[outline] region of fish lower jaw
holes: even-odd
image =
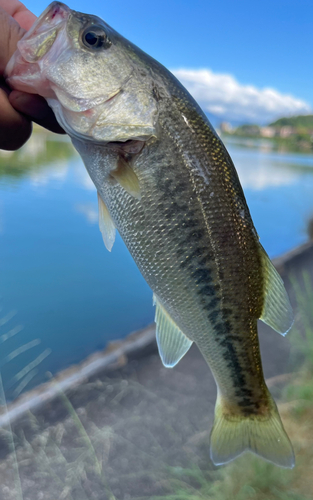
[[[7,84],[12,88],[10,89],[31,94],[36,94],[40,95],[45,98],[53,97],[53,92],[49,88],[42,85],[42,83],[37,85],[36,79],[32,80],[25,78],[21,78],[18,76],[13,76],[6,79]]]

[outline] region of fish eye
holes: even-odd
[[[93,25],[85,29],[82,35],[82,41],[85,46],[90,49],[96,49],[105,48],[105,49],[110,47],[111,43],[102,27]]]

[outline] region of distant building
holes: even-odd
[[[270,126],[265,126],[267,127],[261,127],[260,131],[260,135],[263,137],[271,138],[275,136],[276,134],[276,130],[275,128]]]
[[[289,137],[293,134],[295,133],[295,128],[291,126],[282,126],[280,129],[279,133],[280,137],[285,138]]]
[[[230,133],[234,130],[233,129],[232,125],[228,122],[222,122],[220,125],[220,131],[223,133]]]

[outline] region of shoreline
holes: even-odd
[[[46,403],[50,402],[61,393],[74,388],[101,372],[115,370],[127,363],[127,356],[134,353],[138,355],[147,347],[155,342],[155,324],[150,324],[146,328],[130,333],[124,339],[110,342],[104,350],[96,352],[90,355],[81,362],[77,364],[72,365],[61,371],[54,377],[50,381],[40,384],[36,387],[24,393],[5,407],[3,412],[0,408],[0,429],[9,423],[14,423],[28,411],[32,411],[39,408]]]
[[[80,363],[71,366],[61,371],[50,381],[41,384],[23,394],[15,400],[11,402],[0,410],[0,429],[4,427],[10,423],[14,423],[25,415],[29,411],[38,410],[45,404],[50,402],[62,393],[75,388],[97,374],[102,373],[111,372],[120,368],[127,364],[127,356],[140,357],[144,350],[150,347],[156,352],[157,348],[155,340],[155,323],[149,325],[145,328],[129,334],[123,339],[111,342],[108,345],[104,350],[96,352],[89,356]],[[313,249],[313,241],[309,241],[299,246],[272,260],[273,263],[283,279],[288,279],[289,270],[293,267],[298,265],[301,260],[308,258]]]

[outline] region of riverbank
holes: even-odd
[[[277,149],[281,151],[291,151],[307,153],[312,153],[313,149],[313,115],[301,115],[281,118],[265,126],[246,124],[233,128],[229,123],[223,122],[221,125],[221,132],[227,136],[256,139],[265,139],[272,143],[273,149]]]
[[[6,414],[1,415],[0,480],[0,498],[4,500],[56,500],[102,500],[107,499],[127,500],[140,497],[151,498],[169,491],[169,470],[175,469],[178,475],[187,465],[212,470],[216,468],[210,463],[208,446],[210,430],[213,420],[216,391],[214,380],[200,353],[194,346],[173,370],[165,369],[160,362],[154,338],[154,326],[134,334],[120,343],[113,344],[110,349],[92,356],[80,365],[66,370],[49,383],[31,391],[8,407],[9,423]],[[291,370],[289,341],[260,322],[259,329],[264,374],[273,394],[278,398]],[[296,298],[291,282],[295,280],[302,286],[304,271],[313,279],[313,243],[309,242],[274,261],[284,280],[293,305],[296,310]],[[24,497],[18,496],[20,488]]]

